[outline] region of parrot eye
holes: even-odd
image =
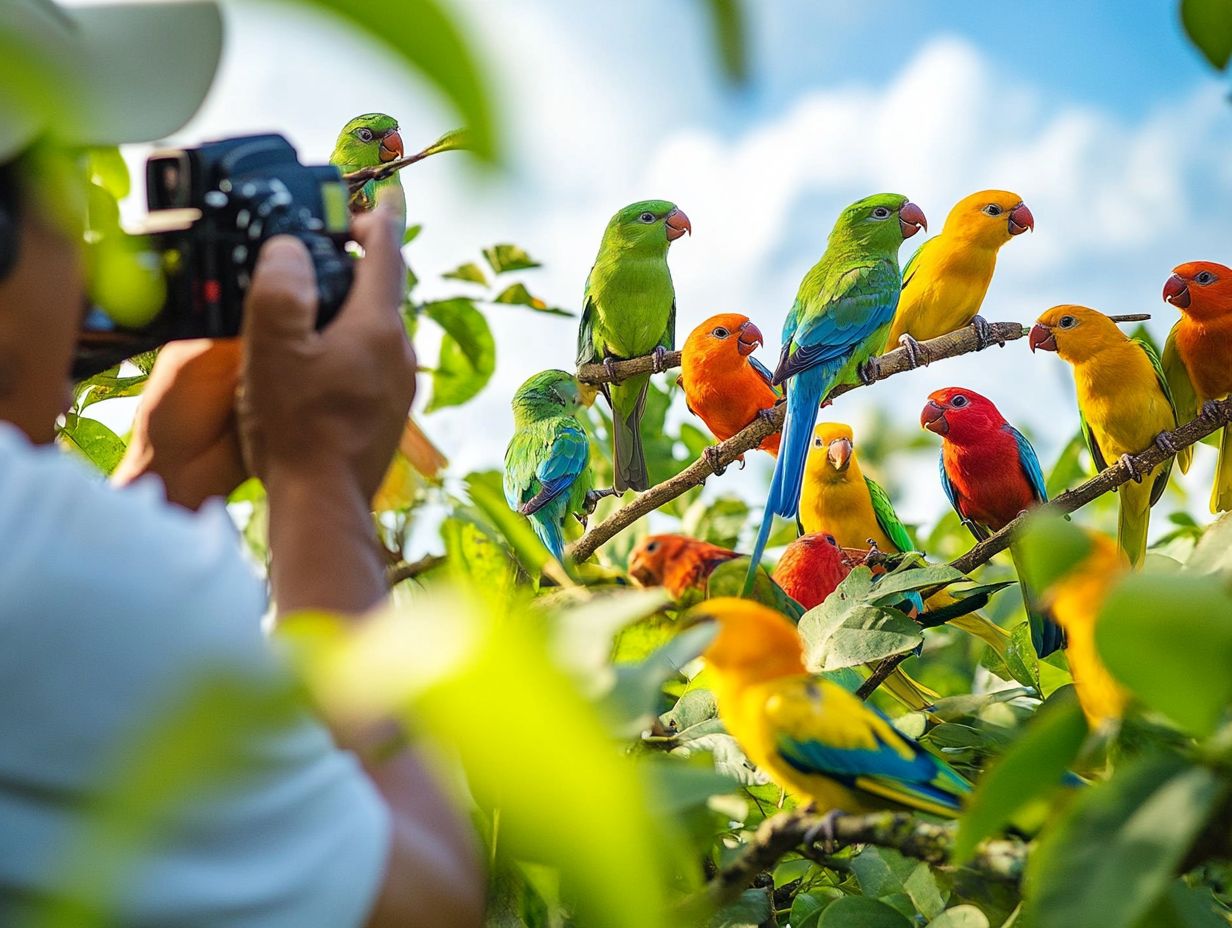
[[[654,541],[647,544],[646,549],[645,549],[647,553],[653,553],[658,549],[659,545],[659,541]]]
[[[983,212],[991,217],[995,217],[1001,215],[1003,211],[1001,207],[994,203],[990,203],[983,208]]]
[[[721,339],[726,339],[730,334],[729,330],[723,327],[717,327],[712,333],[714,337]]]
[[[959,394],[952,398],[950,404],[954,408],[961,408],[967,406],[969,401],[964,395]]]
[[[1202,271],[1194,278],[1196,282],[1202,285],[1206,285],[1214,281],[1215,279],[1214,275],[1208,271]]]
[[[639,219],[640,222],[647,224],[653,223],[656,219],[655,215],[651,212],[647,211],[640,214]]]
[[[874,219],[883,220],[890,216],[890,211],[888,208],[879,206],[874,209],[871,214]]]
[[[365,127],[361,127],[355,132],[360,141],[367,143],[372,142],[375,137],[371,129]]]
[[[1069,315],[1061,317],[1058,323],[1059,327],[1068,329],[1074,327],[1077,323],[1076,317]]]

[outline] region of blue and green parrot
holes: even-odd
[[[897,255],[904,240],[928,225],[922,210],[903,195],[885,193],[869,196],[847,207],[838,218],[828,240],[826,251],[804,278],[782,329],[782,352],[772,383],[787,385],[787,409],[780,446],[762,524],[752,556],[752,565],[760,563],[775,515],[791,518],[797,513],[808,451],[818,409],[825,396],[834,386],[863,375],[864,364],[883,350],[903,284]],[[756,576],[750,571],[748,583]]]
[[[656,371],[662,370],[662,357],[675,346],[676,297],[666,257],[670,243],[692,230],[688,217],[670,201],[648,200],[629,205],[615,214],[607,224],[595,262],[586,281],[583,312],[578,337],[577,365],[595,362],[606,364],[610,375],[612,361],[654,354]],[[612,410],[615,490],[646,490],[649,483],[640,430],[650,377],[648,372],[602,386]]]

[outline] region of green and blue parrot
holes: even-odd
[[[337,139],[329,162],[345,174],[389,163],[404,157],[404,147],[397,120],[383,113],[370,113],[355,117],[344,126]],[[404,223],[406,218],[406,199],[399,173],[395,172],[392,176],[379,180],[370,180],[352,197],[352,211],[365,212],[373,209],[378,201],[390,197],[399,210]]]
[[[559,370],[547,370],[532,376],[516,392],[512,401],[515,431],[505,454],[504,491],[509,507],[528,518],[536,534],[557,560],[564,563],[564,525],[570,514],[582,521],[599,494],[592,494],[593,480],[589,466],[590,448],[588,436],[574,414],[584,403],[582,392],[573,374]]]
[[[615,214],[607,224],[595,262],[586,281],[583,312],[578,337],[577,365],[594,362],[606,364],[610,375],[612,361],[654,354],[656,372],[663,369],[662,359],[675,345],[676,297],[666,257],[670,243],[692,230],[688,217],[670,201],[648,200],[629,205]],[[619,383],[604,384],[603,392],[612,409],[615,490],[645,490],[649,483],[640,430],[651,374],[638,374]]]
[[[787,385],[787,409],[780,446],[762,524],[752,556],[752,565],[759,565],[775,514],[789,518],[797,514],[809,445],[819,405],[832,387],[863,375],[864,364],[883,350],[903,284],[897,255],[904,240],[928,225],[921,209],[902,195],[883,193],[861,199],[841,212],[829,237],[825,253],[803,279],[782,331],[783,348],[772,383]],[[751,569],[747,583],[751,584],[755,576]]]

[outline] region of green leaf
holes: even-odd
[[[818,928],[911,928],[912,922],[895,909],[875,899],[861,896],[847,896],[836,900],[824,909],[818,922]]]
[[[453,270],[442,274],[442,278],[476,283],[487,287],[487,279],[482,269],[472,261],[459,266]]]
[[[1027,864],[1027,896],[1032,925],[1036,928],[1067,928],[1090,923],[1094,912],[1101,928],[1130,928],[1157,903],[1226,788],[1212,770],[1192,765],[1174,754],[1141,758],[1119,768],[1110,781],[1082,790],[1061,821],[1043,836]]]
[[[109,475],[113,472],[125,453],[126,447],[124,441],[103,423],[91,418],[71,413],[65,415],[65,423],[59,434],[62,442],[88,460],[105,475]]]
[[[494,245],[483,250],[483,255],[495,274],[500,274],[508,272],[539,267],[540,263],[531,258],[526,251],[517,245],[505,243]]]
[[[463,404],[476,396],[486,385],[494,372],[496,360],[495,341],[486,319],[470,299],[456,298],[449,300],[429,303],[424,306],[424,313],[445,330],[437,366],[432,373],[433,393],[425,412]]]
[[[497,160],[499,147],[490,93],[469,43],[446,7],[434,0],[405,0],[397,4],[376,4],[363,0],[303,0],[346,20],[400,56],[403,61],[426,77],[453,105],[469,129],[469,144],[478,156],[488,161]]]
[[[515,305],[524,305],[540,313],[570,318],[576,317],[574,313],[563,309],[549,306],[542,300],[533,296],[521,282],[510,285],[493,298],[493,303]]]
[[[976,906],[968,904],[963,904],[945,911],[929,923],[929,928],[989,928],[989,922],[987,916]]]
[[[1016,544],[1015,560],[1021,567],[1027,587],[1035,591],[1045,591],[1086,557],[1092,546],[1092,542],[1082,529],[1060,516],[1049,513],[1041,513],[1029,519]]]
[[[1050,793],[1058,787],[1085,740],[1087,726],[1073,689],[1069,687],[1059,692],[1039,709],[1027,730],[979,780],[960,820],[953,850],[953,859],[959,862],[970,859],[980,841],[989,837],[1011,821],[1016,812],[1035,799]]]
[[[1226,68],[1232,55],[1232,8],[1226,0],[1181,0],[1181,17],[1183,25],[1191,40],[1215,68],[1221,70]]]
[[[1145,704],[1161,712],[1192,733],[1203,735],[1213,732],[1232,700],[1232,600],[1215,578],[1186,572],[1167,574],[1132,574],[1109,593],[1096,624],[1096,647],[1109,670]]]
[[[724,77],[730,83],[736,85],[744,84],[748,78],[748,40],[742,0],[703,0],[711,21],[715,46]]]

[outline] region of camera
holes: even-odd
[[[119,327],[98,307],[87,307],[72,376],[80,379],[108,369],[123,360],[176,339],[229,337],[239,335],[244,300],[262,244],[273,236],[288,234],[303,241],[312,259],[318,288],[318,329],[335,317],[350,288],[353,274],[352,261],[345,249],[350,234],[349,189],[338,170],[330,165],[302,165],[293,146],[279,134],[229,138],[193,148],[158,151],[149,157],[145,171],[149,215],[140,232],[143,261],[155,262],[166,283],[166,300],[152,322],[140,328]]]

